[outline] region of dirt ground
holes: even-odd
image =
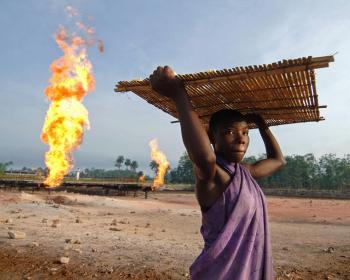
[[[189,279],[188,268],[202,249],[203,243],[199,230],[201,215],[193,193],[157,192],[151,194],[147,200],[142,197],[109,197],[75,194],[62,192],[48,194],[44,192],[32,193],[0,191],[0,279]],[[350,200],[341,200],[267,197],[276,279],[350,279]],[[9,239],[9,231],[25,232],[26,236],[22,239]],[[60,262],[60,257],[69,257],[69,261],[66,265]]]

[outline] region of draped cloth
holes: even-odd
[[[263,192],[250,173],[244,166],[238,163],[230,163],[217,155],[217,164],[222,168],[231,176],[231,180],[226,190],[210,208],[206,211],[202,210],[202,222],[201,231],[204,241],[204,249],[194,262],[190,268],[191,279],[196,280],[273,280],[273,271],[271,249],[266,201]]]

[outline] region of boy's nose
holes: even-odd
[[[245,144],[246,142],[244,137],[243,136],[239,136],[237,140],[238,143],[241,144]]]

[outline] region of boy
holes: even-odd
[[[245,116],[235,110],[222,110],[213,114],[209,124],[209,133],[204,129],[199,118],[190,104],[185,87],[169,66],[157,68],[150,77],[151,87],[160,94],[173,100],[176,106],[181,127],[183,141],[190,158],[193,162],[196,181],[196,196],[202,212],[202,224],[201,231],[205,243],[203,251],[194,262],[190,268],[191,279],[210,280],[221,279],[253,280],[273,279],[273,273],[266,204],[264,195],[254,179],[270,175],[282,167],[285,163],[284,157],[276,140],[264,121],[260,116],[256,115]],[[249,144],[248,123],[253,121],[257,124],[266,149],[267,158],[250,165],[240,163],[243,158]]]

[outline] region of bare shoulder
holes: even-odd
[[[195,187],[197,199],[200,206],[206,208],[211,207],[219,197],[226,189],[230,182],[230,175],[220,167],[221,166],[216,165],[214,177],[209,179],[204,179],[199,172],[198,168],[194,167],[194,171],[196,180],[196,189]]]
[[[242,163],[241,161],[240,165],[244,167],[246,169],[251,173],[251,172],[253,169],[253,168],[252,164],[246,163]]]

